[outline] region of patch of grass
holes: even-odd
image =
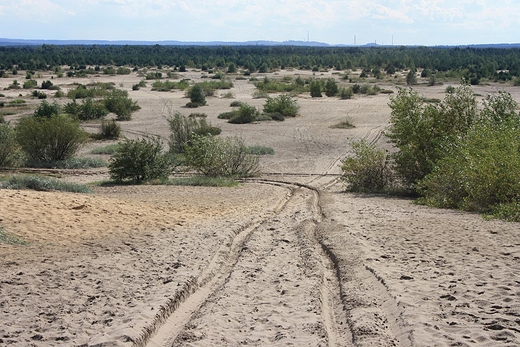
[[[66,160],[61,161],[43,162],[30,161],[26,163],[26,167],[43,168],[66,169],[83,169],[104,167],[107,166],[107,163],[101,159],[97,158],[74,158]]]
[[[353,125],[350,119],[350,118],[347,117],[346,119],[337,124],[330,126],[330,128],[337,129],[350,129],[355,128],[355,125]]]
[[[111,155],[115,153],[118,147],[118,144],[110,144],[103,147],[96,148],[90,151],[91,154],[96,154],[103,155],[103,154],[107,155]]]
[[[262,146],[248,146],[247,148],[247,152],[248,154],[259,155],[274,155],[275,153],[274,149],[270,147]]]
[[[236,110],[232,111],[224,112],[218,115],[218,118],[221,119],[230,119],[238,114],[238,110]]]
[[[59,181],[59,180],[42,176],[28,175],[21,175],[17,176],[11,176],[0,186],[5,189],[20,189],[42,191],[59,191],[79,193],[91,193],[90,188],[85,185],[67,182]]]
[[[238,182],[231,178],[227,177],[217,177],[197,176],[192,177],[185,177],[175,178],[165,182],[163,184],[169,185],[186,186],[196,186],[219,187],[233,187],[238,185]]]
[[[29,244],[25,241],[9,234],[1,227],[0,228],[0,243],[16,245],[26,245]]]

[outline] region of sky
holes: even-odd
[[[520,0],[390,0],[386,1],[362,0],[128,0],[0,0],[0,38],[64,40],[133,40],[157,41],[168,40],[204,42],[211,41],[255,41],[259,40],[280,41],[314,41],[332,44],[352,44],[363,45],[369,43],[389,45],[452,45],[506,43],[520,43]]]

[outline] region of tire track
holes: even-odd
[[[257,183],[287,187],[287,194],[274,209],[273,216],[258,220],[232,234],[201,275],[187,284],[160,311],[154,321],[135,342],[133,346],[181,346],[186,343],[209,339],[211,345],[226,345],[216,335],[225,331],[229,339],[247,339],[253,335],[274,345],[285,345],[288,339],[308,345],[351,346],[351,338],[338,290],[338,282],[334,265],[316,238],[316,230],[323,217],[317,191],[305,185],[269,180],[251,180]],[[221,314],[233,304],[233,309],[253,312],[244,312],[244,322],[211,324],[199,329],[198,325],[204,326],[204,319],[216,323],[215,311]],[[303,324],[296,326],[285,326],[283,322],[290,315],[301,316]],[[279,275],[267,270],[282,264]],[[260,281],[270,281],[270,286],[254,286]],[[245,333],[248,324],[257,331]],[[242,326],[239,330],[233,324]],[[309,343],[312,339],[316,344]]]

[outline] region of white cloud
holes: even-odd
[[[0,9],[0,14],[26,20],[33,20],[42,23],[46,23],[58,19],[62,16],[68,16],[75,15],[75,12],[65,7],[58,5],[55,1],[45,0],[23,0],[15,1],[9,0],[4,2]]]

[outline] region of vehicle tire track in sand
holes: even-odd
[[[322,218],[318,192],[303,185],[265,180],[253,180],[258,183],[287,187],[290,193],[274,208],[275,214],[246,228],[231,239],[221,252],[227,255],[216,255],[211,264],[194,284],[183,301],[175,305],[168,320],[158,329],[150,329],[149,336],[158,331],[148,342],[139,346],[230,345],[244,343],[260,345],[283,345],[292,344],[302,346],[352,346],[352,339],[339,295],[336,269],[315,237],[316,230]],[[158,320],[155,325],[164,323]]]

